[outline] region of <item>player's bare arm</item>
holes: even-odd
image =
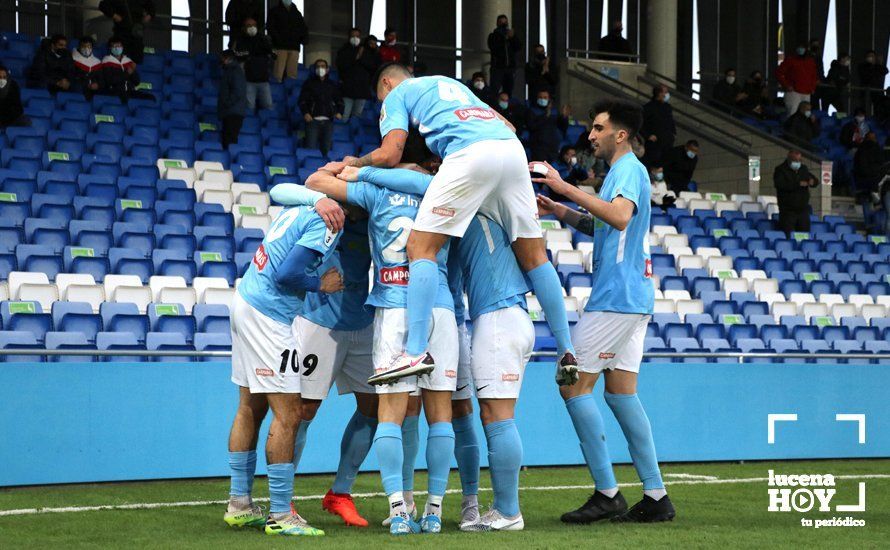
[[[532,178],[533,182],[545,184],[554,191],[568,198],[591,213],[591,215],[620,231],[624,230],[631,220],[635,206],[633,202],[623,197],[617,197],[611,202],[607,202],[586,193],[562,180],[557,171],[549,163],[537,161],[529,165],[530,170],[537,164],[542,164],[548,168],[547,175],[537,178]]]
[[[540,216],[552,214],[561,221],[575,228],[584,233],[592,236],[594,232],[594,221],[592,216],[585,214],[554,201],[548,197],[538,194],[537,201]]]
[[[330,172],[326,170],[319,170],[308,177],[305,183],[307,188],[311,190],[320,192],[337,201],[345,202],[347,195],[347,184],[344,180],[339,179]]]
[[[330,171],[334,175],[338,174],[347,166],[361,167],[370,166],[385,168],[391,168],[396,166],[401,160],[408,134],[407,131],[397,129],[391,131],[384,137],[380,147],[361,157],[350,161],[335,162],[331,162],[324,166],[324,170]]]

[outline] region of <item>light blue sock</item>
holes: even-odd
[[[295,473],[297,469],[307,441],[308,434],[308,430],[312,421],[303,419],[300,423],[297,433],[295,437],[294,452],[292,463],[293,462]]]
[[[290,506],[293,495],[294,479],[294,467],[292,462],[287,463],[273,464],[269,464],[267,468],[270,497],[270,514],[282,514],[290,512]]]
[[[444,496],[450,471],[451,458],[454,454],[455,436],[451,422],[439,422],[432,424],[429,428],[427,443],[426,454],[428,473],[428,489],[429,495],[438,496]]]
[[[549,326],[556,340],[558,351],[560,356],[566,351],[575,352],[571,342],[570,333],[563,297],[562,287],[557,273],[552,263],[547,262],[527,272],[535,294],[542,308]]]
[[[644,490],[660,489],[664,487],[659,468],[650,423],[637,394],[613,394],[605,392],[605,400],[613,412],[627,440],[630,454]]]
[[[240,452],[229,452],[228,460],[231,472],[230,496],[248,496],[252,494],[252,490],[256,466],[257,455],[255,450]]]
[[[474,415],[470,414],[462,417],[453,419],[452,423],[455,437],[455,454],[461,481],[462,494],[465,496],[478,494],[478,488],[480,472],[480,457],[478,441],[473,420]]]
[[[402,486],[404,491],[413,491],[414,487],[414,479],[416,458],[419,450],[419,439],[418,428],[419,416],[407,416],[403,421],[401,429],[403,452],[402,479]]]
[[[402,464],[403,460],[402,439],[402,429],[398,424],[386,422],[378,423],[374,440],[384,491],[388,495],[402,490]]]
[[[427,351],[429,330],[433,309],[437,295],[437,290],[439,283],[439,271],[436,262],[424,259],[414,261],[409,264],[409,280],[407,294],[408,336],[406,346],[406,352],[411,355],[419,355]]]
[[[366,416],[356,410],[345,430],[341,442],[338,470],[332,488],[333,492],[339,494],[350,494],[359,470],[370,449],[377,425],[377,419]]]
[[[489,451],[488,453],[490,473],[494,495],[493,507],[506,517],[515,517],[519,512],[519,476],[522,460],[522,444],[514,419],[507,419],[484,426]]]
[[[574,397],[566,401],[566,407],[570,416],[579,439],[582,452],[597,490],[601,491],[616,488],[617,484],[605,441],[604,426],[603,420],[592,393]]]

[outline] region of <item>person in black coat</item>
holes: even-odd
[[[826,86],[823,96],[823,100],[836,109],[841,112],[848,112],[848,103],[850,91],[851,76],[850,65],[851,61],[850,56],[846,53],[841,53],[837,60],[832,61],[826,78]]]
[[[224,14],[225,22],[229,26],[230,36],[233,38],[239,34],[247,19],[253,19],[256,24],[261,31],[264,29],[264,19],[265,13],[263,0],[230,0]]]
[[[39,51],[35,56],[31,72],[33,87],[44,87],[54,94],[60,91],[69,91],[75,78],[74,64],[70,53],[67,48],[67,37],[57,33],[50,39],[43,40]]]
[[[512,101],[509,95],[502,91],[498,96],[497,101],[493,108],[513,125],[517,134],[521,134],[525,129],[526,109],[524,105],[517,101]]]
[[[305,148],[317,148],[326,156],[331,147],[333,139],[333,119],[341,120],[344,107],[344,103],[340,90],[337,85],[330,81],[328,77],[328,65],[326,60],[318,59],[313,66],[313,75],[304,84],[298,99],[298,104],[304,118],[306,130]]]
[[[271,94],[271,88],[269,83],[270,73],[270,62],[275,56],[269,38],[260,32],[257,21],[252,18],[248,18],[244,20],[242,32],[232,39],[230,48],[234,51],[245,72],[247,84],[247,97],[248,107],[252,112],[257,105],[261,109],[270,109],[274,107]]]
[[[598,49],[601,52],[620,54],[625,54],[624,56],[620,55],[615,56],[605,55],[600,55],[600,59],[622,61],[630,61],[632,60],[625,56],[633,53],[628,40],[622,36],[623,26],[621,20],[617,20],[612,23],[611,31],[600,39]]]
[[[492,90],[496,93],[504,91],[512,96],[517,65],[517,55],[521,48],[521,42],[515,35],[514,29],[510,28],[507,16],[502,14],[497,17],[497,27],[488,35],[487,44],[491,57],[490,76],[489,80]]]
[[[809,232],[810,228],[809,205],[810,194],[809,189],[818,186],[818,181],[801,162],[801,151],[793,150],[788,153],[787,160],[774,169],[774,185],[776,189],[779,212],[779,229],[783,231],[789,236],[794,231]]]
[[[879,58],[874,50],[870,50],[866,54],[864,62],[859,64],[858,70],[859,86],[870,88],[873,90],[862,91],[864,102],[868,111],[868,106],[878,103],[883,93],[885,76],[888,74],[888,69],[883,59]]]
[[[890,173],[890,166],[884,152],[879,143],[875,132],[870,131],[866,134],[865,138],[857,150],[854,157],[854,174],[856,178],[857,191],[863,193],[879,192],[878,184]]]
[[[343,117],[346,121],[351,117],[360,117],[364,109],[367,100],[373,97],[373,85],[371,81],[380,64],[380,56],[376,47],[372,48],[372,45],[376,46],[376,38],[372,36],[363,42],[360,29],[352,28],[349,32],[349,37],[346,43],[339,49],[336,59],[336,65],[339,72],[340,82],[340,89],[344,103]]]
[[[475,96],[480,100],[488,105],[494,106],[495,102],[495,96],[490,86],[486,82],[484,72],[474,72],[468,86]]]
[[[543,45],[537,43],[531,58],[525,66],[525,75],[526,83],[529,87],[529,97],[536,97],[539,90],[547,90],[552,96],[555,95],[558,84],[558,71],[551,57],[547,56]]]
[[[9,72],[4,66],[0,65],[0,129],[4,129],[11,126],[31,126],[30,119],[24,113],[19,86],[10,76]]]
[[[730,112],[735,108],[744,95],[741,87],[736,81],[736,72],[734,68],[730,68],[725,71],[723,78],[715,84],[712,94],[713,99],[718,103],[718,108]]]
[[[556,114],[548,91],[540,90],[534,104],[528,110],[526,114],[526,126],[530,134],[529,141],[531,160],[553,162],[558,158],[559,148],[568,127],[568,108],[564,107],[561,113]]]
[[[678,196],[680,192],[689,190],[689,185],[693,178],[694,172],[697,165],[700,148],[697,140],[692,139],[686,142],[686,144],[677,146],[669,150],[664,156],[661,163],[663,170],[664,178],[669,189]]]
[[[813,149],[812,141],[820,134],[820,126],[817,118],[812,114],[811,103],[804,101],[799,104],[798,111],[793,115],[787,119],[783,125],[785,139],[801,147],[809,149]]]
[[[219,87],[217,111],[221,124],[221,141],[224,148],[233,143],[237,143],[240,130],[247,112],[246,79],[242,68],[236,59],[235,53],[231,50],[226,50],[221,53],[222,73]]]
[[[273,77],[279,82],[283,81],[284,76],[293,79],[297,78],[298,62],[301,47],[308,35],[308,28],[305,22],[303,15],[292,0],[281,0],[278,4],[270,10],[269,15],[268,31],[276,57],[273,69]]]
[[[646,152],[642,160],[646,166],[650,166],[654,163],[661,161],[663,154],[673,147],[676,134],[676,127],[671,106],[669,104],[670,95],[666,86],[661,85],[653,88],[652,99],[643,106],[643,124],[639,133],[645,141],[645,148]]]
[[[122,39],[129,57],[137,64],[141,64],[144,58],[144,26],[152,21],[156,14],[155,7],[153,0],[102,0],[97,8],[106,16],[113,20],[113,35]]]

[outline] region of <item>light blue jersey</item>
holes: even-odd
[[[463,238],[456,244],[462,272],[468,295],[470,319],[476,319],[483,314],[517,305],[526,308],[525,294],[530,291],[530,286],[515,257],[509,237],[506,232],[500,225],[481,215],[477,215],[470,224]]]
[[[632,152],[628,152],[611,167],[600,192],[600,198],[608,203],[620,195],[635,204],[634,214],[624,231],[620,231],[597,219],[595,221],[593,261],[593,280],[592,291],[586,306],[585,311],[605,311],[623,313],[652,314],[654,306],[654,289],[648,236],[650,220],[650,180],[646,169]]]
[[[479,99],[462,83],[444,76],[429,76],[407,79],[398,84],[387,96],[382,105],[379,124],[381,135],[385,137],[390,131],[398,129],[408,131],[410,126],[416,127],[424,138],[429,149],[443,159],[448,155],[479,141],[517,139],[516,135],[497,117],[493,109]]]
[[[358,222],[346,222],[334,254],[316,269],[319,278],[332,267],[343,273],[344,291],[332,294],[316,293],[307,293],[301,316],[318,325],[334,330],[351,331],[363,329],[373,322],[373,309],[365,307],[369,286],[369,272],[371,261],[368,238],[368,225],[366,220]]]
[[[450,247],[447,263],[448,282],[454,305],[455,320],[459,326],[466,322],[466,310],[464,302],[464,280],[463,273],[460,262],[459,248],[455,242],[455,246]]]
[[[347,202],[364,208],[369,214],[368,230],[375,272],[373,287],[367,301],[368,305],[386,308],[406,308],[409,269],[406,248],[409,235],[422,198],[413,194],[391,191],[370,183],[348,183]],[[448,285],[446,264],[449,247],[447,243],[437,255],[440,277],[440,281],[435,307],[453,310],[453,301]]]
[[[295,246],[299,245],[319,252],[322,256],[312,270],[328,259],[335,249],[341,234],[329,231],[313,207],[305,206],[284,209],[271,224],[237,290],[244,300],[262,314],[276,321],[289,325],[302,311],[305,297],[304,293],[294,294],[278,286],[275,281],[275,275],[281,264]]]

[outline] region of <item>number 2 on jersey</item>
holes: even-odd
[[[463,105],[469,105],[471,102],[467,94],[461,87],[456,84],[442,80],[438,82],[438,91],[440,99],[444,101],[456,101]]]
[[[403,215],[392,220],[387,227],[387,231],[400,233],[381,251],[384,261],[395,264],[404,263],[407,261],[406,245],[413,225],[413,220],[409,217]]]

